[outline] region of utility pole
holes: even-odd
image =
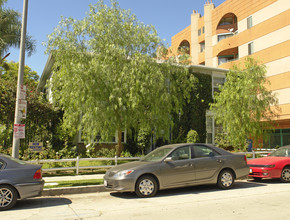
[[[20,97],[20,90],[21,86],[23,83],[24,67],[25,59],[25,46],[26,36],[27,22],[28,0],[23,0],[23,6],[22,25],[21,34],[20,47],[19,64],[18,77],[17,86],[16,101],[15,110],[14,127],[13,138],[12,153],[12,157],[19,159],[19,153],[20,139],[16,137],[16,132],[15,124],[21,124],[21,119],[19,113],[19,105],[18,105]]]

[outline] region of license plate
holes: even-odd
[[[107,184],[107,181],[105,179],[104,181],[104,185],[106,188]]]
[[[250,172],[250,174],[253,172],[251,168],[249,172]]]

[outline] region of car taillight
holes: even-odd
[[[41,169],[38,169],[35,173],[33,177],[35,179],[42,179],[42,176]]]
[[[247,159],[246,155],[244,155],[244,159],[247,164]]]

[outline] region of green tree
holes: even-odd
[[[132,128],[137,129],[147,127],[154,128],[158,131],[168,129],[172,121],[169,116],[172,111],[178,112],[183,104],[183,97],[188,97],[191,84],[187,69],[179,66],[173,66],[167,63],[158,64],[153,57],[161,41],[154,27],[144,24],[136,19],[135,15],[128,10],[121,9],[116,1],[111,1],[110,8],[101,0],[95,5],[91,5],[86,17],[82,20],[76,20],[72,18],[62,18],[59,25],[49,37],[47,44],[47,53],[53,52],[55,58],[54,73],[52,81],[53,99],[64,111],[64,126],[72,131],[81,130],[87,142],[91,143],[93,138],[100,134],[104,140],[118,130],[118,155],[122,150],[121,139],[122,131],[126,128]]]
[[[217,124],[221,124],[229,142],[234,146],[232,147],[242,149],[246,144],[246,139],[250,138],[258,142],[263,136],[266,129],[272,128],[272,119],[275,114],[275,108],[273,108],[277,103],[277,98],[269,91],[265,87],[269,82],[266,78],[266,67],[263,65],[258,65],[257,61],[250,57],[246,59],[243,68],[239,66],[235,66],[228,72],[224,86],[220,87],[221,92],[215,94],[215,100],[210,109],[214,112]]]
[[[8,2],[6,0],[0,0],[0,58],[1,56],[0,62],[1,64],[4,53],[7,52],[8,48],[11,47],[20,47],[21,30],[22,23],[20,13],[11,9],[8,9],[4,8],[4,3]],[[27,34],[26,39],[26,49],[28,53],[29,57],[35,50],[35,42],[32,38],[32,37]]]
[[[37,81],[39,77],[36,72],[29,67],[25,65],[24,74],[24,83],[27,87],[27,118],[22,120],[26,126],[26,138],[21,141],[21,149],[27,148],[29,142],[38,141],[47,142],[45,141],[53,142],[58,123],[61,123],[61,113],[57,111],[43,98],[36,92]],[[12,62],[8,63],[4,63],[3,73],[0,79],[0,128],[1,124],[5,128],[0,136],[0,144],[4,149],[11,147],[12,143],[15,108],[16,94],[18,67],[18,63]]]

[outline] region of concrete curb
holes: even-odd
[[[102,192],[106,192],[110,191],[105,188],[104,185],[94,185],[90,186],[86,186],[70,187],[64,187],[56,188],[44,189],[41,196],[53,196],[69,194],[74,194],[87,193]]]

